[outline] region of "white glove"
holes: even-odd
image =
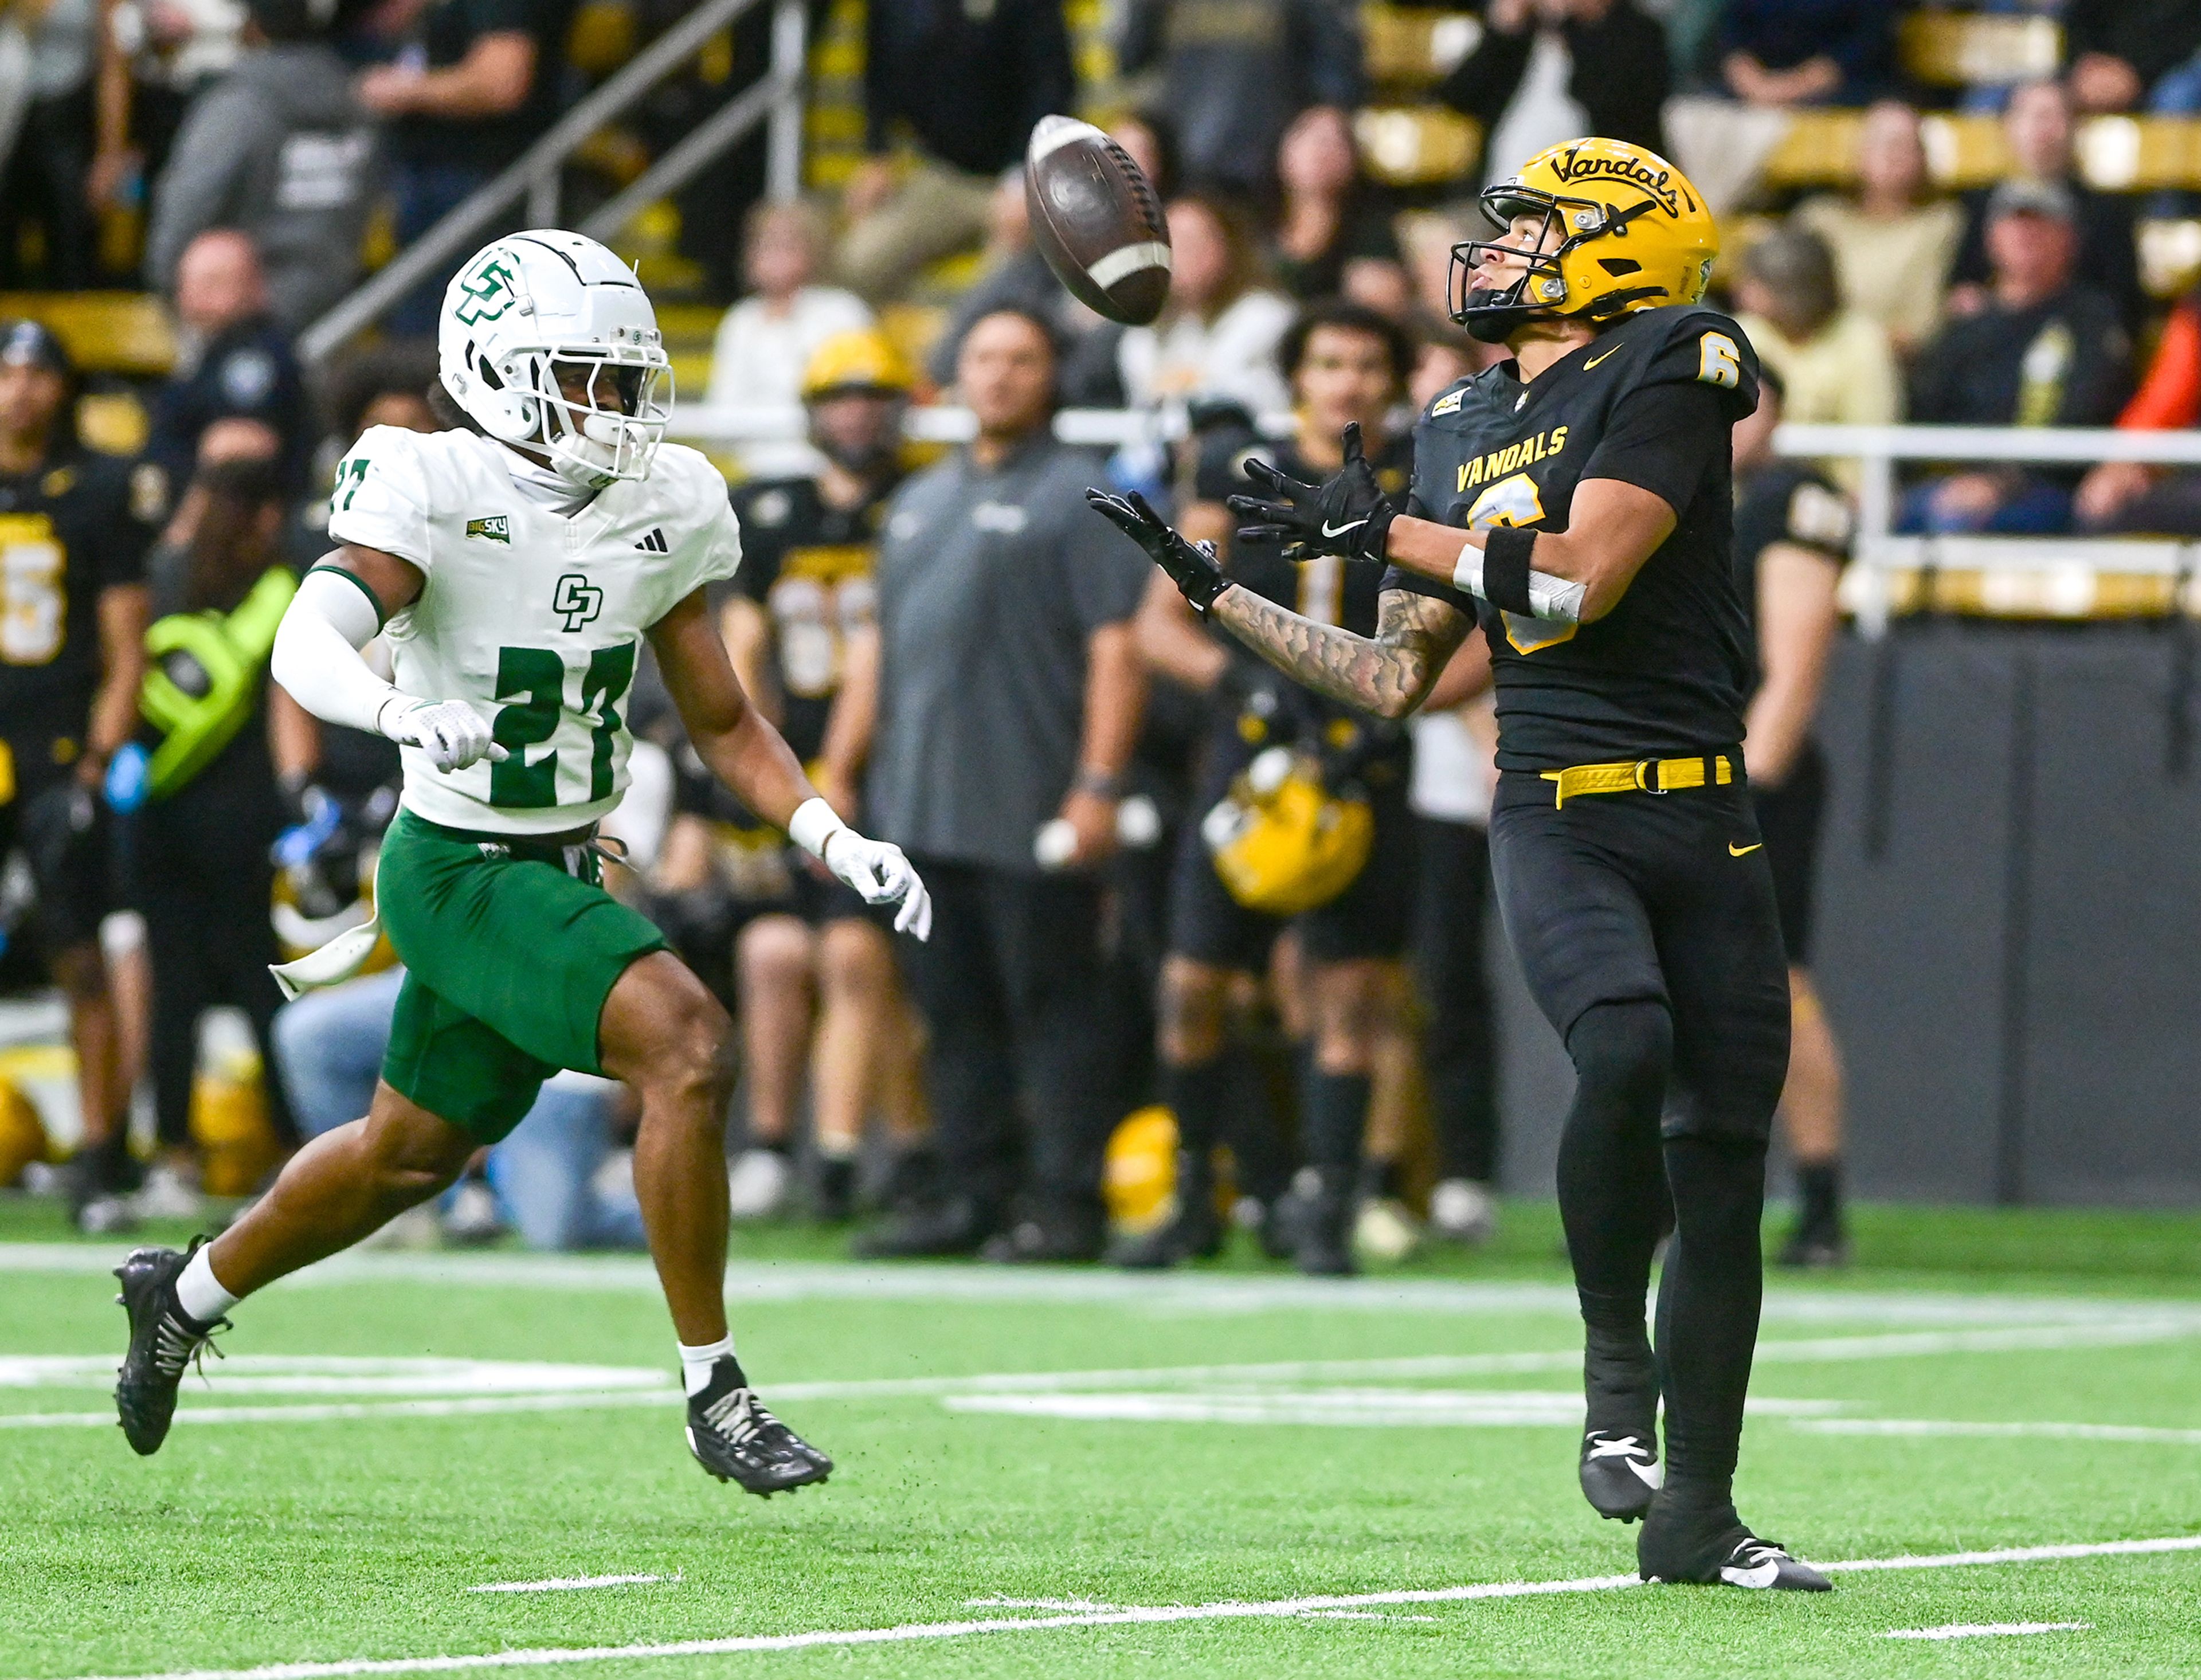
[[[823,860],[831,872],[872,905],[901,903],[893,924],[895,932],[911,932],[920,941],[928,941],[931,920],[930,896],[916,870],[898,846],[867,838],[845,826],[829,837]]]
[[[895,932],[909,932],[921,941],[929,939],[932,910],[928,893],[913,865],[896,845],[866,838],[847,826],[823,798],[813,798],[798,808],[789,824],[789,836],[872,905],[901,904],[893,925]]]
[[[433,702],[415,699],[384,721],[380,731],[401,743],[417,746],[426,751],[438,771],[448,773],[466,768],[486,756],[496,762],[509,758],[508,750],[492,740],[492,725],[464,701]]]

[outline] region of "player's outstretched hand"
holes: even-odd
[[[1193,607],[1204,615],[1230,583],[1216,561],[1212,544],[1191,543],[1160,518],[1136,490],[1124,496],[1090,488],[1084,494],[1089,505],[1129,536],[1171,577]]]
[[[1247,479],[1267,493],[1265,496],[1231,496],[1226,505],[1247,522],[1237,529],[1241,539],[1285,543],[1285,557],[1297,561],[1324,553],[1374,562],[1382,562],[1388,527],[1396,513],[1364,455],[1360,428],[1357,421],[1345,427],[1341,469],[1319,487],[1290,478],[1268,461],[1248,458],[1242,469]]]
[[[928,940],[932,919],[930,896],[916,870],[898,846],[866,837],[852,829],[842,827],[833,831],[825,844],[824,861],[831,872],[872,905],[901,904],[893,925],[896,932],[910,932],[920,941]]]
[[[432,702],[420,700],[396,714],[385,726],[392,739],[423,749],[438,770],[447,774],[467,767],[486,756],[496,762],[508,758],[508,751],[493,740],[491,725],[466,701]]]

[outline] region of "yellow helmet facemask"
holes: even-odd
[[[1453,246],[1450,284],[1451,318],[1482,343],[1503,343],[1528,321],[1566,316],[1599,323],[1635,311],[1700,301],[1719,244],[1716,226],[1700,196],[1681,172],[1653,152],[1626,142],[1592,138],[1553,146],[1529,161],[1514,178],[1484,189],[1479,199],[1486,216],[1503,231],[1519,215],[1541,218],[1536,244],[1527,250],[1498,240],[1470,240]],[[1520,277],[1502,289],[1476,285],[1485,253],[1494,250],[1524,264]],[[1543,249],[1556,229],[1562,236],[1551,250]]]

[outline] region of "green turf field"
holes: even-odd
[[[1248,1260],[1156,1281],[1087,1272],[847,1266],[804,1234],[740,1238],[731,1290],[744,1361],[784,1415],[840,1460],[831,1485],[763,1502],[709,1481],[681,1445],[666,1323],[643,1261],[495,1254],[353,1257],[251,1301],[157,1459],[132,1458],[106,1409],[121,1320],[102,1269],[121,1246],[67,1242],[50,1209],[0,1201],[0,1680],[263,1671],[270,1678],[538,1666],[608,1680],[842,1675],[2143,1675],[2201,1672],[2201,1220],[1867,1210],[1856,1272],[1828,1283],[1774,1283],[1739,1495],[1746,1518],[1812,1560],[1841,1565],[1829,1596],[1628,1586],[1632,1531],[1596,1520],[1573,1487],[1579,1345],[1549,1208],[1517,1204],[1495,1253],[1430,1259],[1347,1285],[1312,1283]],[[1925,1639],[1889,1634],[1999,1624],[2054,1630]],[[479,1587],[647,1577],[572,1589],[484,1592]]]

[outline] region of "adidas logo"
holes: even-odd
[[[637,550],[661,554],[669,553],[669,544],[660,528],[654,528],[635,545]]]

